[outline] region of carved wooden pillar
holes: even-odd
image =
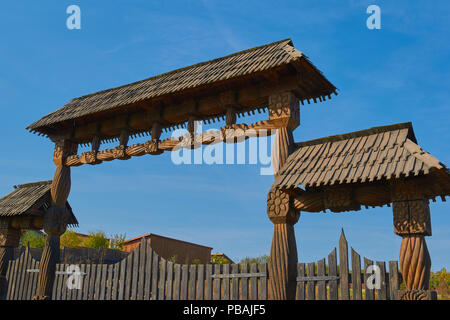
[[[20,230],[11,227],[9,221],[2,220],[0,223],[0,299],[4,299],[6,294],[7,289],[6,274],[8,266],[8,262],[14,258],[14,248],[19,245],[20,235]]]
[[[294,224],[299,220],[300,212],[294,208],[292,196],[278,189],[272,189],[268,195],[267,210],[269,218],[274,224],[274,230],[271,248],[269,267],[269,299],[276,300],[295,299],[297,268],[298,257],[294,229]],[[299,124],[299,107],[298,100],[292,92],[283,92],[269,96],[269,119],[278,126],[276,137],[272,154],[272,163],[275,177],[286,161],[288,157],[295,149],[294,141],[292,132]]]
[[[299,113],[299,104],[298,100],[292,92],[283,92],[278,94],[272,95],[269,98],[269,119],[278,127],[272,154],[272,164],[274,171],[274,175],[278,175],[278,171],[283,165],[288,157],[295,149],[292,131],[300,124]]]
[[[70,175],[70,167],[64,166],[65,158],[71,154],[76,153],[77,145],[65,140],[56,142],[54,156],[53,160],[57,166],[51,187],[51,205],[45,214],[44,219],[44,230],[47,235],[46,245],[43,251],[39,268],[37,293],[34,298],[36,300],[46,300],[51,299],[52,288],[55,276],[55,269],[56,265],[59,261],[60,251],[60,236],[65,232],[69,216],[66,206],[67,199],[70,191],[71,182]]]
[[[301,212],[293,208],[293,198],[288,194],[278,189],[272,189],[268,195],[267,209],[269,218],[274,224],[274,230],[271,248],[269,266],[269,300],[291,300],[295,299],[296,282],[298,257],[294,229],[294,225],[298,220]]]
[[[402,238],[399,261],[402,274],[405,284],[406,290],[399,290],[399,299],[404,300],[413,300],[432,299],[434,296],[433,292],[428,291],[429,285],[431,262],[430,256],[427,247],[425,236],[431,236],[431,225],[430,212],[428,200],[419,198],[417,193],[411,193],[411,189],[404,184],[400,184],[394,189],[395,191],[393,204],[394,232]]]

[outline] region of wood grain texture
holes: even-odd
[[[403,237],[401,245],[399,263],[400,261],[400,267],[406,288],[409,290],[427,290],[429,285],[430,272],[431,266],[431,259],[429,254],[424,236],[417,235],[415,236],[409,236]]]

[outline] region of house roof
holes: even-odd
[[[51,194],[50,196],[51,181],[40,181],[38,182],[29,183],[14,186],[14,190],[0,199],[0,217],[30,216],[37,215],[41,215],[50,205]],[[68,202],[67,201],[66,205],[71,215],[69,225],[74,226],[78,225],[78,222]]]
[[[194,243],[176,239],[159,235],[157,234],[152,233],[148,233],[143,235],[142,235],[128,239],[124,241],[124,244],[140,241],[141,239],[146,238],[157,237],[184,243],[201,247],[212,249],[212,247],[201,245]]]
[[[435,169],[443,173],[442,188],[441,193],[446,194],[450,191],[450,171],[444,164],[420,147],[417,143],[411,122],[385,126],[303,142],[296,144],[298,148],[294,153],[289,156],[286,162],[280,170],[279,175],[275,180],[274,187],[289,188],[300,186],[304,188],[354,183],[359,182],[370,182],[384,179],[388,180],[394,178],[426,175]]]
[[[235,53],[224,57],[193,65],[162,74],[140,81],[114,88],[97,92],[73,99],[57,110],[45,116],[27,127],[30,131],[46,134],[58,124],[65,123],[88,116],[96,114],[104,114],[114,109],[124,111],[129,106],[144,100],[149,101],[153,99],[173,94],[184,93],[192,89],[199,89],[223,84],[243,77],[256,74],[300,61],[307,64],[309,69],[313,71],[313,78],[307,78],[309,73],[304,72],[302,76],[307,83],[311,95],[303,99],[329,95],[337,89],[310,63],[307,57],[293,47],[291,39],[287,39]]]

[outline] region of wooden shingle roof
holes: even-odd
[[[197,92],[241,80],[284,66],[299,62],[307,64],[313,75],[311,79],[304,71],[302,75],[309,94],[302,99],[310,99],[329,95],[337,90],[309,61],[307,57],[293,47],[293,43],[290,38],[239,52],[220,58],[179,69],[143,80],[118,87],[101,91],[73,99],[57,110],[45,116],[27,127],[30,131],[47,134],[53,130],[60,130],[58,126],[64,122],[64,126],[76,119],[85,120],[87,116],[96,115],[104,116],[109,112],[123,110],[130,107],[134,107],[142,101],[149,103],[168,96],[186,94],[195,89]]]
[[[371,182],[379,180],[388,180],[394,178],[426,175],[433,171],[440,171],[446,178],[442,187],[441,195],[449,192],[450,171],[446,166],[419,146],[414,135],[412,124],[408,122],[375,128],[303,142],[297,144],[298,149],[289,157],[276,178],[273,186],[280,188],[293,188],[299,186],[306,188],[344,184]]]
[[[50,195],[51,181],[41,181],[39,182],[29,183],[15,186],[13,191],[0,199],[0,217],[30,216],[42,214],[46,208],[48,208],[50,204]],[[78,222],[69,204],[67,202],[66,205],[69,210],[71,217],[68,225],[78,225]]]

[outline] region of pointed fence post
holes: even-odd
[[[341,300],[350,300],[349,287],[349,275],[348,252],[348,245],[347,241],[345,237],[344,231],[342,228],[339,243],[339,266],[340,282]]]

